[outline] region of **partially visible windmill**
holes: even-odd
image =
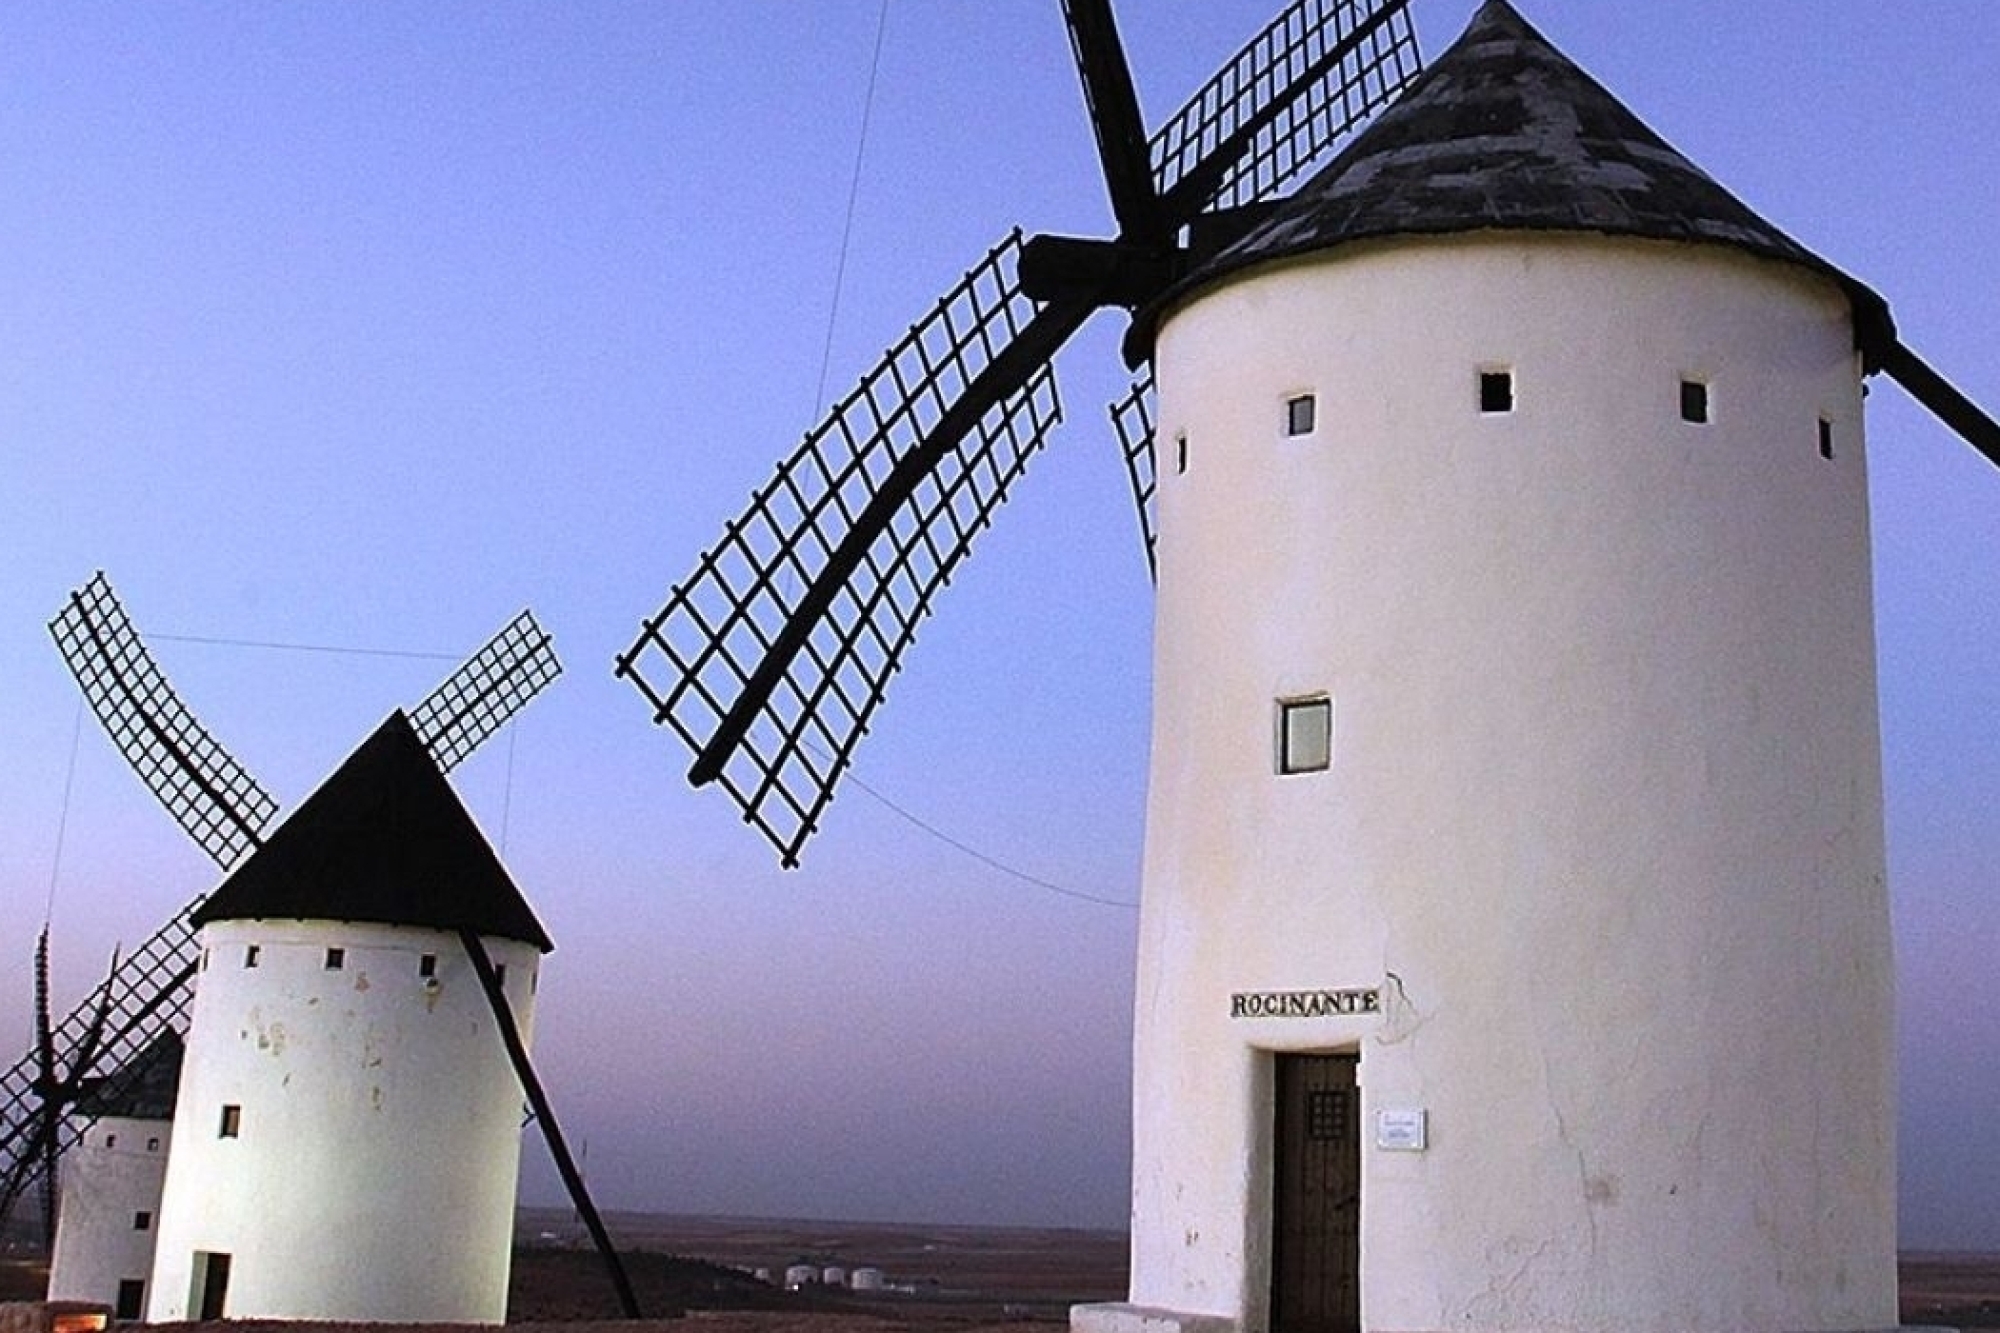
[[[923,617],[1061,415],[1051,358],[1096,310],[1114,306],[1136,312],[1265,214],[1273,197],[1402,90],[1421,64],[1405,0],[1295,0],[1148,141],[1108,0],[1062,0],[1119,231],[1111,241],[1011,233],[896,344],[787,459],[616,663],[617,668],[696,754],[688,779],[696,786],[719,780],[790,867],[812,833]],[[1116,414],[1150,555],[1153,460],[1147,409],[1151,381],[1144,375]]]
[[[198,721],[166,680],[101,572],[76,591],[49,625],[58,647],[110,738],[180,826],[226,871],[259,847],[279,805]],[[59,1059],[68,1088],[97,1070],[121,1068],[168,1026],[184,1027],[191,980],[199,964],[193,917],[206,899],[198,896],[101,983],[90,998],[0,1078],[0,1181],[19,1181],[15,1195],[50,1170],[55,1156],[45,1144],[71,1141],[82,1126],[52,1122],[36,1090]],[[451,772],[561,672],[550,638],[524,610],[408,713],[409,725],[441,775]],[[636,1305],[564,1141],[477,934],[463,932],[460,937],[487,994],[497,1028],[557,1166],[606,1257],[628,1313],[637,1315]],[[0,1220],[10,1198],[0,1193]]]
[[[59,1059],[50,1006],[49,981],[49,929],[45,923],[38,936],[34,961],[35,1047],[31,1054],[34,1075],[27,1088],[33,1104],[23,1127],[24,1139],[0,1176],[0,1224],[4,1222],[16,1202],[33,1183],[41,1183],[44,1245],[52,1246],[55,1238],[58,1164],[65,1143],[62,1131],[66,1114],[88,1088],[87,1072],[94,1067],[109,1014],[109,990],[102,990],[95,1005],[80,1008],[84,1026],[66,1062]],[[115,975],[119,964],[114,950],[110,971]]]

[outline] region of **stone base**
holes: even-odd
[[[1236,1322],[1226,1316],[1190,1313],[1126,1303],[1103,1303],[1072,1306],[1070,1312],[1071,1333],[1236,1333]]]

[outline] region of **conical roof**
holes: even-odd
[[[1719,244],[1819,271],[1841,283],[1854,303],[1858,337],[1871,349],[1889,332],[1887,308],[1879,297],[1785,235],[1694,165],[1550,43],[1505,0],[1486,0],[1462,36],[1331,162],[1261,223],[1194,273],[1180,291],[1248,266],[1365,239],[1503,230],[1578,232]]]
[[[298,919],[360,921],[451,930],[469,927],[481,934],[521,940],[546,951],[554,947],[520,892],[400,710],[385,721],[192,915],[196,925],[224,919]]]
[[[150,1120],[171,1120],[184,1053],[184,1043],[178,1032],[167,1028],[116,1072],[91,1082],[74,1104],[76,1114],[92,1117],[110,1116]]]

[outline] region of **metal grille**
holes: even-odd
[[[549,638],[528,610],[522,612],[408,714],[416,735],[442,771],[449,773],[562,671]]]
[[[58,647],[113,742],[184,830],[225,869],[256,845],[258,833],[276,812],[277,803],[212,737],[179,699],[140,639],[102,572],[71,594],[69,602],[49,625]]]
[[[1422,67],[1405,0],[1297,0],[1229,61],[1150,141],[1149,147],[1161,195],[1193,194],[1183,201],[1188,212],[1203,206],[1233,207],[1270,197],[1328,151],[1375,110],[1387,104]]]
[[[1345,1092],[1338,1090],[1311,1090],[1306,1095],[1306,1137],[1313,1141],[1337,1141],[1346,1137],[1348,1130],[1348,1098]]]
[[[1150,577],[1158,585],[1156,511],[1157,465],[1155,413],[1155,384],[1149,362],[1133,383],[1126,397],[1110,406],[1110,413],[1126,464]]]
[[[934,445],[933,434],[979,375],[1000,359],[1036,312],[1015,278],[1022,237],[1017,230],[997,246],[903,338],[786,460],[641,633],[617,666],[697,755],[703,753],[778,642],[803,621],[809,632],[716,776],[789,866],[794,866],[921,619],[1061,413],[1052,370],[1044,355],[917,479],[889,512],[864,514],[890,487],[898,464]],[[842,547],[852,533],[868,539],[851,572],[839,567],[855,553]]]
[[[126,1068],[168,1027],[184,1031],[198,956],[191,916],[204,900],[198,896],[127,958],[119,961],[83,1001],[53,1028],[56,1063],[71,1079]],[[32,1049],[0,1075],[0,1224],[20,1198],[37,1185],[47,1188],[42,1147],[50,1106],[37,1087],[37,1054]],[[88,1126],[87,1118],[70,1114],[56,1125],[58,1152],[73,1146]],[[106,1018],[91,1059],[81,1059],[90,1046],[89,1033],[101,1008]]]

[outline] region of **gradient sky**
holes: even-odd
[[[1061,362],[1068,421],[966,567],[912,654],[801,872],[785,873],[720,794],[685,787],[686,757],[609,668],[614,654],[826,404],[1011,225],[1102,235],[1109,218],[1055,0],[890,0],[866,145],[861,130],[880,0],[597,0],[587,3],[15,4],[0,9],[0,1046],[26,1049],[32,936],[52,898],[60,1001],[79,997],[117,939],[135,943],[215,876],[84,715],[75,691],[43,628],[69,590],[103,567],[188,703],[290,809],[391,709],[414,701],[524,604],[554,633],[569,674],[454,779],[558,940],[541,993],[537,1059],[604,1206],[661,1210],[1123,1226],[1134,914],[1037,885],[1129,903],[1136,897],[1147,729],[1150,592],[1104,402],[1118,392],[1115,318],[1101,315]],[[1770,219],[1889,297],[1906,339],[1989,408],[2000,408],[2000,264],[1991,241],[2000,159],[2000,12],[1987,0],[1886,7],[1877,0],[1669,0],[1647,6],[1525,0],[1527,16],[1671,140]],[[2000,817],[2000,474],[1879,380],[1869,410],[1890,857],[1901,966],[1903,1243],[2000,1249]],[[1276,0],[1193,0],[1122,13],[1143,106],[1156,124],[1271,14]],[[1472,0],[1415,0],[1427,55],[1457,34]],[[554,1177],[531,1139],[525,1196],[554,1202]],[[858,147],[862,150],[843,285],[834,295]],[[365,648],[369,655],[239,647],[244,641]]]

